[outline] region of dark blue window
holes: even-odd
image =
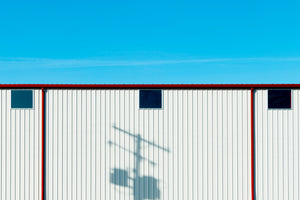
[[[268,108],[281,109],[286,109],[291,108],[291,90],[268,90]]]
[[[160,90],[140,90],[139,97],[139,104],[140,108],[162,108],[162,91]]]
[[[32,90],[12,90],[11,93],[11,108],[33,108],[33,94]]]

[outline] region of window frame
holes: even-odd
[[[138,106],[139,110],[163,110],[164,106],[163,108],[163,105],[164,100],[163,95],[164,97],[163,93],[163,89],[139,89],[139,97],[138,95],[139,99]],[[140,105],[140,100],[141,102],[140,95],[140,91],[144,91],[146,90],[157,91],[157,90],[161,91],[161,107],[159,108],[141,108]]]
[[[293,108],[293,90],[291,89],[287,89],[283,88],[285,89],[268,89],[267,92],[267,109],[270,110],[292,110]],[[282,90],[289,90],[290,92],[290,107],[288,108],[270,108],[269,105],[269,91],[273,90],[271,91]]]
[[[35,101],[33,100],[35,99],[34,96],[34,90],[32,89],[12,89],[10,95],[10,109],[15,110],[34,110]],[[32,93],[32,107],[28,107],[24,108],[25,107],[18,108],[20,107],[16,108],[13,108],[12,105],[12,92],[15,91],[31,91]]]

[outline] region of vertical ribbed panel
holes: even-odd
[[[41,90],[33,90],[33,103],[34,109],[11,109],[11,90],[7,90],[1,89],[0,92],[0,199],[7,200],[41,200]]]
[[[300,94],[299,90],[292,90],[292,109],[268,109],[268,90],[257,90],[255,93],[255,131],[256,175],[256,191],[257,200],[290,200],[299,199],[299,166],[300,159],[299,148],[300,144],[299,139],[299,108]]]
[[[142,194],[157,194],[156,199],[172,199],[234,200],[251,200],[251,164],[250,90],[163,90],[163,109],[139,109],[139,90],[48,90],[46,96],[46,119],[47,123],[46,132],[46,173],[46,192],[47,200],[85,200],[101,199],[105,200],[122,199],[141,199]],[[138,186],[134,190],[134,181],[135,175],[137,143],[140,134],[141,139],[139,170],[140,177]],[[119,172],[127,171],[129,176],[128,187],[120,186],[112,183],[126,184],[125,176],[114,178],[113,173],[115,168]],[[159,192],[155,191],[156,181]]]

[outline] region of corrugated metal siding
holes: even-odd
[[[250,90],[163,90],[163,109],[139,109],[139,90],[56,90],[47,90],[46,99],[46,119],[47,123],[46,132],[46,195],[48,200],[105,199],[134,199],[133,186],[133,180],[128,181],[131,187],[116,186],[110,182],[110,174],[114,168],[127,170],[130,177],[134,178],[135,154],[135,139],[119,129],[124,130],[136,136],[140,134],[145,141],[153,142],[162,147],[158,148],[143,142],[141,146],[141,154],[145,159],[141,160],[140,171],[141,176],[149,176],[158,180],[158,187],[160,191],[160,199],[198,199],[213,200],[217,199],[240,200],[246,200],[251,198],[251,185]],[[144,190],[153,189],[153,185],[144,185]],[[166,148],[170,152],[164,151],[162,148]]]
[[[257,199],[260,200],[283,200],[281,199],[290,200],[299,199],[299,161],[299,146],[300,142],[299,131],[299,103],[300,90],[292,90],[292,109],[268,109],[268,94],[267,90],[257,90],[255,94],[255,134],[256,146],[255,150],[256,156],[256,183]]]
[[[0,181],[0,199],[21,200],[36,200],[41,198],[41,120],[41,90],[33,90],[34,102],[34,109],[11,109],[11,90],[7,90],[1,89],[0,92]]]

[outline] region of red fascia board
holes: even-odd
[[[200,89],[249,89],[253,88],[257,89],[280,88],[300,88],[300,84],[0,84],[0,88],[34,88],[57,89],[144,89]]]

